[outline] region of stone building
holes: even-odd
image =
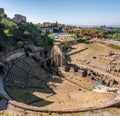
[[[6,19],[7,15],[5,13],[3,8],[0,8],[0,17],[5,17]]]
[[[4,14],[4,9],[2,8],[0,8],[0,15],[3,14]]]
[[[59,21],[54,22],[56,23],[46,22],[43,23],[44,27],[61,27],[62,25],[57,22]]]
[[[53,28],[42,28],[40,29],[43,33],[50,32],[48,33],[53,33]]]
[[[76,33],[80,33],[80,28],[75,28],[71,29],[71,32]]]
[[[14,18],[13,19],[14,22],[17,23],[26,23],[27,20],[26,17],[19,14],[15,14]]]
[[[44,27],[50,27],[52,24],[49,22],[45,22],[43,23]]]

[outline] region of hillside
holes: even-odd
[[[8,15],[3,14],[4,12],[0,14],[0,51],[6,53],[4,52],[9,52],[15,49],[22,48],[24,44],[24,43],[28,42],[27,43],[31,42],[35,44],[36,46],[40,46],[45,48],[45,49],[50,46],[52,45],[53,40],[49,38],[46,34],[47,33],[42,33],[40,29],[38,29],[38,27],[34,24],[30,22],[26,22],[22,20],[23,16],[22,15],[18,16],[14,15],[18,18],[17,20],[11,19],[8,17],[6,16]],[[21,22],[18,22],[19,21]]]

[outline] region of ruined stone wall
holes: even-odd
[[[111,58],[109,65],[108,63],[108,65],[106,69],[106,71],[118,77],[120,77],[120,53],[115,52],[117,53],[111,52],[110,51],[108,56]]]
[[[87,68],[80,68],[80,67],[76,69],[76,67],[71,64],[65,66],[65,71],[70,72],[76,75],[76,76],[85,77],[97,82],[99,82],[108,86],[112,87],[114,85],[119,84],[119,82],[113,78],[107,76],[99,73]]]

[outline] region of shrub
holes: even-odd
[[[31,35],[30,34],[30,32],[26,31],[24,31],[24,35],[27,36]]]
[[[1,23],[5,25],[5,28],[12,29],[13,30],[18,28],[17,24],[13,22],[3,18],[1,22]]]

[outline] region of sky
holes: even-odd
[[[58,22],[63,24],[80,25],[120,25],[120,0],[0,0],[0,7],[3,8],[4,8],[5,12],[8,16],[12,18],[14,15],[15,14],[21,14],[27,17],[27,20],[30,22],[37,23],[50,22],[54,22],[58,21]]]

